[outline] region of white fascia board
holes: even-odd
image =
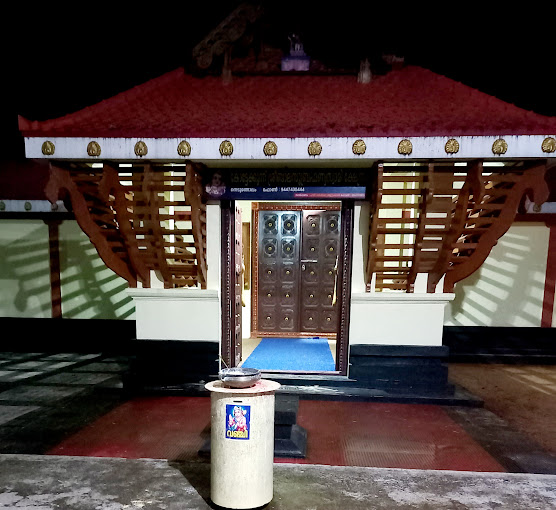
[[[175,161],[192,159],[198,161],[254,161],[301,160],[305,161],[320,160],[389,160],[442,159],[451,160],[493,158],[497,159],[552,158],[556,157],[556,152],[548,153],[542,151],[542,143],[548,137],[556,138],[556,134],[538,135],[502,135],[496,136],[480,136],[408,137],[412,144],[412,152],[407,155],[398,154],[398,146],[403,137],[387,137],[367,138],[349,137],[307,138],[276,138],[271,140],[277,145],[277,155],[266,156],[262,150],[269,138],[186,138],[192,148],[189,156],[180,156],[177,151],[178,145],[184,139],[174,138],[111,138],[29,137],[25,138],[26,157],[34,159],[59,159],[96,161],[109,160],[148,160]],[[493,143],[501,138],[507,142],[507,151],[503,154],[494,154],[492,150]],[[87,146],[90,141],[96,141],[101,147],[101,156],[87,156]],[[455,138],[459,144],[459,152],[451,154],[446,154],[445,145],[450,138]],[[225,139],[233,144],[233,153],[228,156],[221,156],[220,145]],[[321,144],[322,150],[319,156],[311,156],[308,151],[309,144],[316,140]],[[352,147],[354,142],[360,139],[364,140],[366,147],[365,154],[354,154]],[[148,153],[144,156],[137,156],[134,150],[135,144],[141,140],[147,145]],[[42,147],[45,140],[54,143],[54,153],[50,155],[43,155]]]
[[[57,201],[54,206],[47,200],[26,200],[2,199],[0,194],[0,212],[9,213],[66,213],[68,212],[62,200]]]

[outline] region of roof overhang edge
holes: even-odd
[[[501,134],[489,136],[442,136],[420,137],[335,137],[301,138],[135,138],[31,137],[25,137],[25,152],[27,158],[40,159],[57,159],[98,161],[107,160],[199,160],[209,161],[256,160],[260,161],[362,160],[469,159],[483,158],[516,159],[556,157],[556,134],[534,135],[513,135]],[[96,143],[91,151],[91,142]]]

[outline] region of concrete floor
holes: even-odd
[[[0,353],[0,508],[27,509],[129,509],[214,508],[210,501],[210,464],[206,461],[189,462],[167,459],[96,457],[47,454],[57,446],[128,402],[130,397],[123,392],[121,377],[127,366],[125,358],[69,353],[50,354],[42,353]],[[442,410],[508,472],[503,473],[444,470],[365,467],[284,463],[274,464],[274,497],[267,509],[357,509],[361,508],[484,509],[494,508],[517,509],[556,509],[556,459],[523,429],[519,430],[486,407],[445,406]],[[146,440],[139,431],[135,431],[137,441]],[[138,424],[147,417],[137,416]]]
[[[265,507],[269,510],[357,509],[466,509],[545,510],[556,507],[556,477],[546,475],[455,472],[280,464],[274,466],[274,499]],[[206,464],[186,464],[150,459],[129,459],[8,455],[0,455],[0,508],[39,510],[65,508],[77,510],[94,509],[112,510],[129,509],[206,509],[215,508],[210,501],[210,466]]]

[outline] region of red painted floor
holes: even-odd
[[[306,429],[308,434],[307,458],[303,459],[276,459],[276,462],[378,467],[502,472],[506,470],[444,412],[442,407],[419,405],[301,400],[299,405],[298,424]],[[125,403],[50,450],[48,454],[86,456],[134,458],[161,458],[171,460],[204,460],[197,452],[210,436],[210,399],[199,397],[140,398]]]
[[[306,459],[288,459],[287,462],[371,467],[505,472],[504,468],[491,456],[439,407],[426,405],[388,404],[383,403],[300,401],[298,424],[308,430],[308,450]]]

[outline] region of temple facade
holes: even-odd
[[[131,380],[137,386],[171,387],[208,380],[222,366],[243,365],[264,339],[325,339],[333,365],[271,365],[258,367],[277,376],[284,376],[392,391],[450,394],[445,365],[451,340],[467,333],[486,339],[485,328],[543,331],[554,326],[554,227],[550,184],[556,155],[556,119],[523,110],[427,70],[394,62],[389,71],[379,76],[317,74],[292,66],[292,57],[308,60],[298,45],[282,73],[196,76],[181,68],[77,112],[42,122],[19,118],[28,162],[7,171],[11,181],[30,176],[36,182],[21,192],[12,185],[2,200],[0,242],[4,249],[1,316],[16,319],[79,319],[78,332],[99,319],[108,330],[102,341],[117,343],[125,337],[136,359]]]

